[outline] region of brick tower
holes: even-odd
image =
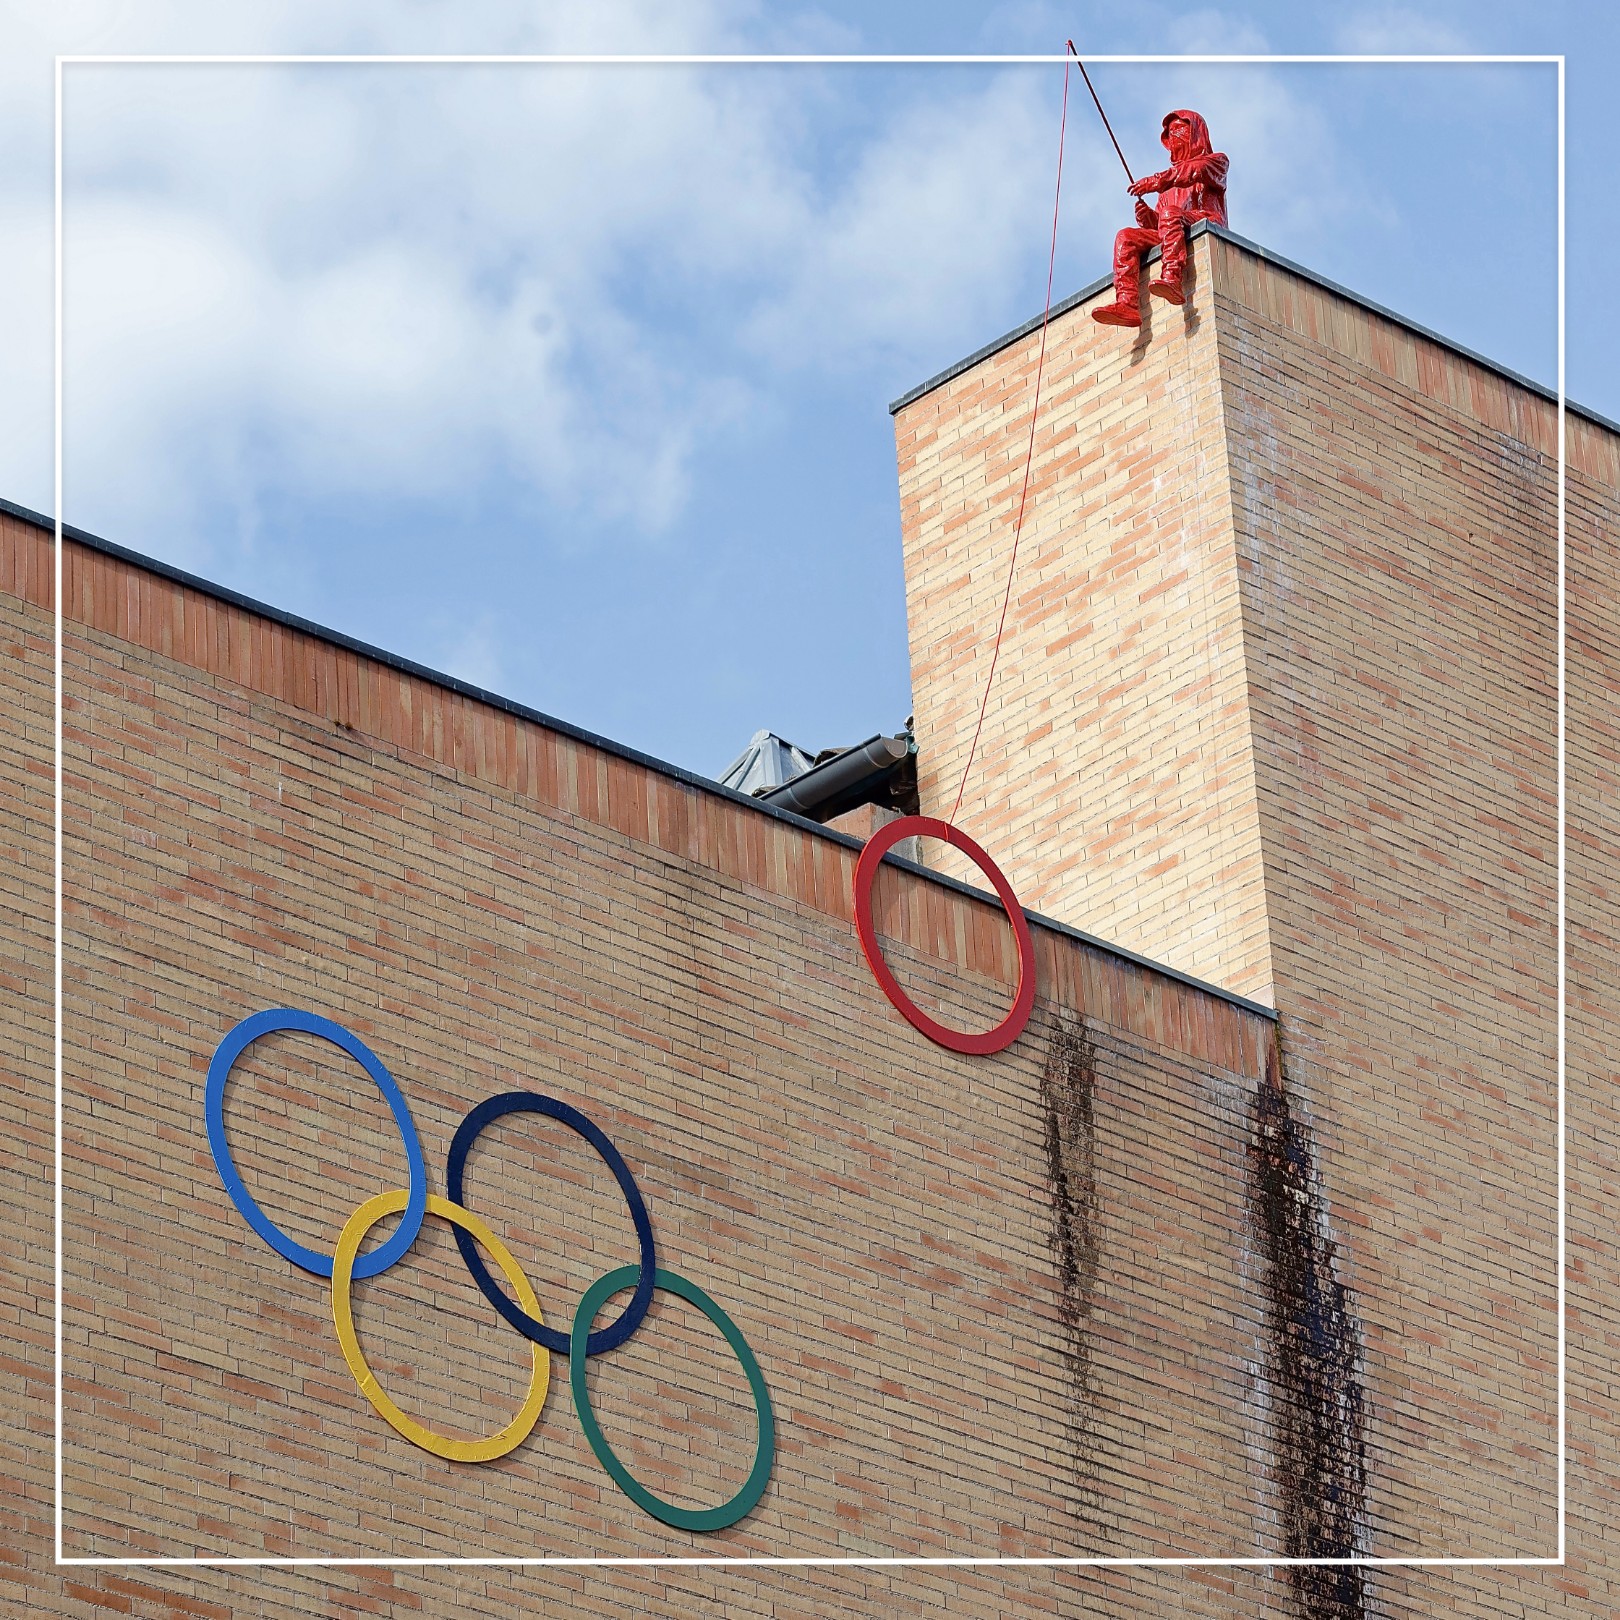
[[[1365,1401],[1340,1437],[1366,1471],[1365,1533],[1383,1554],[1536,1557],[1557,1545],[1558,408],[1541,390],[1220,230],[1202,229],[1192,246],[1193,291],[1184,309],[1155,304],[1139,334],[1096,326],[1087,316],[1106,282],[1057,307],[1048,334],[1044,391],[1018,572],[979,755],[957,821],[999,860],[1027,907],[1279,1008],[1284,1041],[1276,1129],[1313,1164],[1317,1318],[1301,1334],[1331,1333],[1334,1307],[1351,1301],[1353,1343],[1319,1346],[1298,1376],[1331,1382],[1335,1360],[1358,1367]],[[1020,492],[1040,331],[1037,321],[899,401],[895,408],[922,812],[950,815],[983,690]],[[1570,413],[1568,470],[1572,630],[1592,660],[1571,688],[1572,771],[1613,744],[1613,710],[1594,696],[1615,676],[1599,556],[1615,510],[1616,438],[1604,423]],[[1312,1477],[1312,1436],[1285,1439],[1282,1465]],[[1600,1044],[1575,1035],[1570,1069],[1609,1070]],[[1571,997],[1598,990],[1599,973],[1571,958]],[[1596,881],[1596,866],[1572,871],[1572,918]]]

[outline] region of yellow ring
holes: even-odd
[[[378,1385],[358,1344],[350,1300],[352,1269],[362,1241],[372,1226],[385,1216],[405,1209],[410,1195],[405,1188],[381,1193],[362,1204],[348,1219],[341,1232],[333,1258],[333,1316],[343,1355],[362,1393],[385,1420],[411,1442],[436,1455],[458,1462],[486,1462],[508,1453],[525,1439],[539,1418],[549,1387],[550,1353],[539,1343],[532,1343],[533,1371],[529,1392],[518,1415],[495,1435],[476,1441],[455,1440],[429,1430],[405,1414]],[[510,1252],[481,1219],[463,1207],[437,1195],[428,1194],[425,1211],[464,1229],[490,1254],[515,1291],[524,1310],[539,1321],[541,1308],[532,1288]]]

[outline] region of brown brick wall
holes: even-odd
[[[1268,1412],[1253,1390],[1268,1331],[1246,1169],[1267,1020],[1052,930],[1037,930],[1042,994],[1030,1033],[1000,1058],[961,1059],[926,1044],[888,1009],[859,959],[849,919],[850,848],[73,545],[67,549],[64,1541],[70,1556],[1242,1553],[1276,1547]],[[283,1003],[333,1015],[374,1046],[409,1095],[436,1191],[453,1125],[474,1101],[511,1086],[547,1089],[582,1105],[612,1133],[646,1188],[664,1261],[716,1295],[755,1345],[776,1402],[780,1450],[770,1493],[746,1523],[708,1539],[663,1529],[620,1496],[583,1445],[561,1358],[534,1438],[498,1464],[463,1469],[398,1439],[354,1391],[330,1327],[327,1287],[268,1252],[225,1200],[199,1114],[204,1068],[218,1037],[247,1011]],[[6,519],[0,561],[9,736],[1,759],[16,849],[3,868],[4,970],[23,1011],[3,1032],[10,1136],[24,1149],[7,1168],[7,1469],[14,1482],[2,1569],[31,1613],[517,1612],[543,1599],[570,1612],[822,1613],[852,1605],[891,1613],[1136,1611],[1146,1592],[1171,1592],[1193,1612],[1226,1613],[1227,1578],[977,1571],[128,1571],[50,1568],[50,632],[47,536]],[[398,1179],[400,1147],[370,1087],[313,1043],[278,1037],[245,1064],[227,1116],[243,1173],[295,1236],[323,1243],[361,1195]],[[751,1422],[735,1366],[700,1318],[666,1299],[631,1345],[594,1374],[603,1421],[645,1478],[683,1501],[714,1501],[736,1485]],[[495,1322],[431,1221],[408,1261],[355,1293],[373,1367],[404,1406],[466,1434],[496,1427],[516,1402],[522,1346]],[[479,1206],[513,1245],[556,1322],[592,1276],[632,1255],[624,1209],[590,1153],[538,1121],[500,1128],[473,1166]],[[926,878],[884,873],[879,920],[920,999],[951,1017],[988,1021],[1010,993],[1010,936],[992,908]],[[1238,1578],[1252,1613],[1287,1590],[1257,1573]]]

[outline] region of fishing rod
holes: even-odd
[[[1068,51],[1073,55],[1107,132],[1131,184],[1135,184],[1134,176],[1110,124],[1081,58],[1079,58],[1072,39],[1066,42]]]

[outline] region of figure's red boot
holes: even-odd
[[[1149,292],[1175,305],[1184,305],[1185,297],[1180,277],[1173,279],[1155,279],[1149,283]]]
[[[1094,309],[1091,313],[1094,320],[1101,324],[1137,328],[1141,326],[1141,316],[1139,308],[1132,304],[1117,301],[1111,304]]]

